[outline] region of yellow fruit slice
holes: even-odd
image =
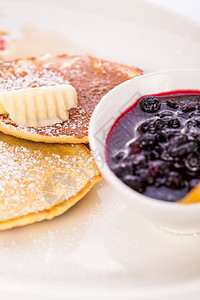
[[[179,201],[177,201],[177,203],[182,204],[189,204],[196,203],[200,202],[200,184],[198,185],[189,192],[184,198]]]

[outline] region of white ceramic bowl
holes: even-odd
[[[104,177],[120,194],[123,201],[134,210],[160,226],[174,232],[187,233],[200,232],[200,203],[194,204],[181,205],[176,203],[172,203],[147,197],[131,189],[115,176],[108,166],[105,159],[105,141],[108,133],[112,125],[121,112],[127,108],[143,95],[176,90],[186,90],[191,89],[200,90],[200,70],[194,69],[190,70],[176,70],[152,73],[135,78],[125,82],[119,85],[105,95],[97,106],[91,118],[89,129],[89,138],[91,150],[96,161]]]

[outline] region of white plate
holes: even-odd
[[[135,214],[125,206],[119,197],[107,183],[103,182],[95,187],[84,199],[62,216],[52,220],[0,233],[0,290],[2,299],[42,299],[74,299],[78,300],[115,299],[150,299],[154,300],[177,299],[200,299],[200,236],[179,236],[166,233]],[[200,67],[199,55],[200,51],[200,30],[199,26],[175,14],[140,0],[106,1],[78,0],[68,1],[38,0],[32,1],[6,0],[0,4],[5,16],[0,19],[5,28],[9,30],[11,34],[19,34],[20,27],[25,23],[31,23],[43,30],[56,30],[64,36],[89,51],[105,58],[129,64],[134,64],[143,69],[147,72],[175,68]]]

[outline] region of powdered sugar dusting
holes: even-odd
[[[56,72],[46,68],[39,69],[34,65],[32,61],[21,60],[13,71],[13,63],[4,63],[4,67],[0,69],[0,91],[11,90],[15,90],[28,88],[32,87],[51,86],[59,84],[67,84],[69,81],[64,79],[59,72]],[[6,71],[6,76],[4,75]]]
[[[34,143],[23,140],[17,139],[8,135],[0,134],[0,218],[0,222],[11,219],[18,218],[25,215],[51,209],[54,204],[57,204],[77,194],[85,185],[89,183],[94,176],[98,175],[98,171],[90,154],[83,145],[52,145],[40,143]],[[65,180],[63,184],[65,191],[65,198],[60,198],[59,202],[53,203],[47,198],[47,194],[51,196],[51,200],[58,199],[57,193],[63,190],[57,189],[57,182],[59,178],[59,174],[63,174]],[[56,180],[53,187],[51,185],[52,180],[55,176]],[[72,180],[74,184],[74,188],[70,188]]]
[[[86,56],[76,56],[62,55],[54,56],[49,54],[39,58],[21,59],[9,62],[4,62],[0,63],[0,91],[34,87],[47,86],[70,83],[75,89],[77,93],[78,103],[77,107],[69,109],[69,119],[63,123],[41,128],[33,128],[22,126],[17,126],[6,116],[0,116],[0,122],[1,126],[12,127],[12,132],[15,132],[18,137],[17,130],[26,133],[30,132],[35,135],[44,136],[44,135],[52,138],[73,136],[77,138],[87,137],[88,133],[89,122],[94,109],[103,96],[110,90],[117,85],[133,77],[143,73],[143,72],[133,67],[122,68],[119,64],[110,62],[92,57]]]

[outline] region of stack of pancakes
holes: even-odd
[[[106,93],[117,85],[136,76],[144,73],[139,69],[88,56],[50,55],[45,55],[38,58],[19,59],[0,63],[0,90],[4,91],[69,83],[76,89],[78,101],[77,108],[70,108],[68,120],[60,124],[39,128],[20,126],[12,122],[8,115],[0,115],[0,217],[0,229],[6,229],[32,223],[46,219],[50,219],[61,214],[67,210],[83,197],[101,177],[100,173],[90,152],[82,143],[88,143],[88,127],[91,116],[97,104]]]

